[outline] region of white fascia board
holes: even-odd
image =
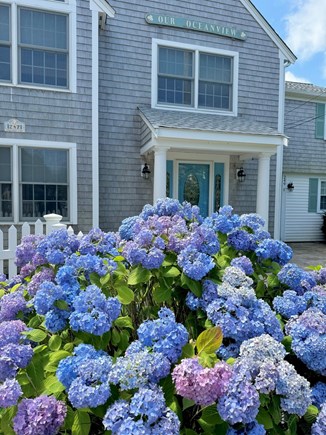
[[[110,18],[113,18],[115,15],[115,10],[104,0],[91,0],[90,5],[90,9],[92,10],[96,10],[99,12],[103,12],[107,14]]]
[[[162,128],[157,130],[157,137],[159,140],[164,138],[167,139],[184,139],[192,141],[209,141],[215,142],[253,144],[263,145],[262,144],[279,146],[285,144],[286,136],[281,134],[277,135],[273,135],[254,133],[221,132],[217,131],[204,131],[185,129]]]
[[[293,64],[298,59],[295,55],[282,39],[267,21],[250,1],[246,0],[240,0],[244,6],[263,29],[266,33],[281,51],[284,55],[287,60]]]
[[[157,138],[157,129],[153,127],[153,126],[140,110],[138,110],[139,114],[141,118],[150,130],[155,138]]]

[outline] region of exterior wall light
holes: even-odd
[[[291,182],[287,184],[287,188],[289,191],[293,191],[294,187],[294,186],[293,182]]]
[[[244,167],[240,167],[240,168],[236,170],[236,177],[239,182],[244,182],[245,180],[246,174],[243,168]]]
[[[147,163],[146,162],[143,166],[142,164],[141,171],[141,176],[146,179],[148,179],[151,172]]]

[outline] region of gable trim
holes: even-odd
[[[240,0],[244,7],[249,11],[252,16],[267,34],[276,45],[280,49],[284,56],[289,62],[294,63],[297,58],[295,55],[283,40],[278,34],[252,3],[248,0]]]

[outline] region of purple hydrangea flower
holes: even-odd
[[[22,291],[18,289],[17,291],[10,293],[5,294],[0,300],[0,322],[14,320],[19,312],[24,313],[28,312],[27,304]]]
[[[13,320],[11,321],[5,321],[1,323],[0,334],[0,348],[1,348],[10,343],[19,344],[22,340],[23,342],[23,337],[21,333],[27,330],[27,325],[26,327],[25,323],[20,320]]]
[[[0,384],[0,408],[7,408],[17,404],[19,398],[23,393],[21,388],[17,380],[13,379],[8,379],[3,382],[5,383]]]
[[[22,267],[29,263],[32,263],[36,253],[36,249],[39,244],[46,236],[40,235],[27,235],[22,238],[22,243],[17,246],[15,255],[17,267]],[[44,258],[44,264],[46,261]]]
[[[43,267],[40,271],[34,274],[31,279],[27,284],[27,290],[30,296],[35,296],[35,295],[39,288],[42,283],[46,281],[51,282],[53,282],[54,278],[54,271],[50,268]]]
[[[67,410],[66,405],[52,396],[40,396],[33,399],[23,399],[19,404],[17,413],[13,420],[15,433],[18,435],[53,435],[57,434],[65,418]]]
[[[206,406],[215,402],[227,391],[228,385],[232,370],[225,362],[216,363],[213,368],[205,368],[201,366],[197,358],[190,358],[184,359],[174,369],[172,373],[172,378],[175,384],[176,390],[178,394],[193,401],[197,404]]]

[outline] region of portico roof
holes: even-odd
[[[156,145],[169,146],[168,142],[173,140],[173,147],[180,148],[189,147],[193,149],[193,142],[202,142],[200,149],[212,151],[217,150],[221,151],[222,149],[237,152],[276,152],[277,146],[287,145],[287,138],[276,129],[269,127],[262,123],[241,117],[223,116],[215,114],[185,111],[157,109],[146,106],[139,106],[139,113],[142,119],[146,124],[152,133],[152,140],[143,145],[141,152],[143,154],[150,151]],[[188,144],[181,144],[184,140]]]

